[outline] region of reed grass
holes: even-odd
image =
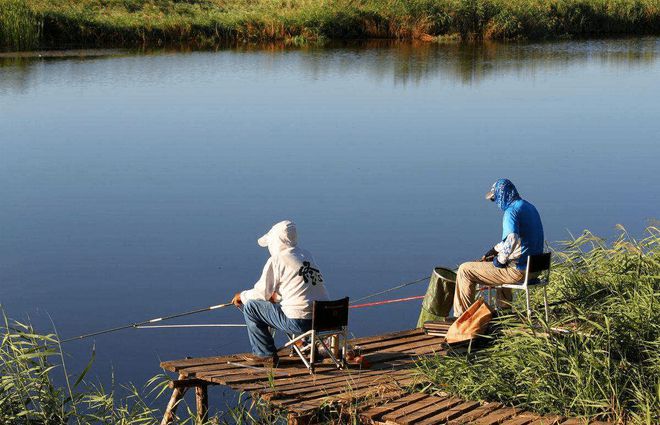
[[[446,391],[466,398],[492,400],[538,412],[642,424],[660,424],[660,257],[660,229],[650,225],[644,239],[636,241],[621,226],[618,238],[611,244],[588,232],[564,244],[556,251],[549,291],[550,301],[573,300],[553,308],[549,324],[544,322],[541,308],[532,323],[515,314],[499,319],[500,330],[498,337],[488,349],[460,356],[438,357],[419,363],[420,373],[429,380],[429,391]],[[542,302],[537,293],[535,301],[539,306]],[[557,333],[557,327],[570,332]]]
[[[39,47],[42,30],[43,22],[39,14],[29,7],[25,1],[19,0],[0,0],[0,48],[16,50],[29,50]]]
[[[165,406],[169,379],[166,375],[155,375],[141,389],[131,384],[113,385],[109,389],[88,380],[87,376],[93,365],[94,354],[82,372],[72,375],[67,370],[64,356],[56,333],[40,334],[29,324],[9,320],[3,312],[1,316],[4,320],[0,325],[0,424],[27,425],[149,425],[160,423],[162,412],[153,406]],[[268,423],[284,423],[286,418],[268,411],[263,405],[247,404],[242,400],[235,406],[231,406],[225,411],[213,415],[203,424],[197,420],[195,411],[184,400],[178,409],[178,424],[187,425],[254,424],[263,423],[262,419],[267,418]]]
[[[44,27],[32,25],[23,31],[34,38],[41,34],[42,45],[50,47],[79,46],[156,46],[181,44],[194,47],[209,47],[227,43],[281,41],[298,44],[336,39],[373,38],[443,40],[448,38],[508,40],[643,34],[660,34],[660,0],[343,0],[58,0],[0,0],[0,7],[7,16],[39,17]],[[17,38],[18,29],[13,29],[0,43],[18,50],[26,45]]]

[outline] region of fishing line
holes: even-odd
[[[349,308],[360,308],[367,307],[376,306],[394,303],[421,299],[425,297],[425,295],[420,295],[418,296],[414,296],[403,298],[380,301],[367,303],[352,305],[349,306]]]
[[[120,331],[125,329],[136,328],[154,323],[199,313],[226,307],[233,305],[231,302],[223,304],[215,305],[190,311],[156,318],[130,324],[107,329],[86,334],[80,335],[75,337],[64,339],[59,342],[62,343],[88,338],[94,336]]]
[[[415,284],[421,282],[428,280],[432,276],[428,276],[412,281],[401,284],[394,287],[365,296],[352,301],[350,304],[352,305],[355,303],[387,293]]]

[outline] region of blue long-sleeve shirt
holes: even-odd
[[[502,237],[501,242],[494,247],[498,254],[493,261],[496,267],[506,267],[512,262],[518,270],[525,270],[528,256],[543,253],[544,235],[543,228],[540,216],[536,208],[529,202],[519,198],[510,203],[504,211]]]

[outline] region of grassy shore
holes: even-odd
[[[431,382],[429,391],[445,391],[470,399],[499,401],[505,404],[542,413],[610,420],[619,423],[660,424],[660,257],[660,228],[649,227],[646,239],[637,241],[629,237],[622,228],[620,238],[610,244],[587,232],[579,238],[566,244],[556,254],[549,289],[550,301],[569,301],[552,309],[550,323],[545,325],[540,308],[533,327],[524,317],[510,316],[500,319],[500,336],[490,348],[465,355],[438,357],[420,363],[420,374]],[[559,333],[551,329],[562,328],[570,332]],[[534,303],[543,305],[538,296]],[[525,311],[521,304],[518,311]]]
[[[317,42],[331,39],[372,38],[410,39],[419,38],[430,41],[439,38],[511,40],[623,35],[660,34],[660,0],[250,0],[0,0],[0,46],[6,50],[31,49],[41,47],[90,46],[157,46],[182,44],[197,47],[210,47],[226,43],[243,42],[285,41],[294,43]]]

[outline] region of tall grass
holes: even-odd
[[[508,40],[515,39],[540,39],[612,35],[660,34],[660,0],[338,0],[30,0],[0,0],[12,6],[8,9],[22,11],[27,8],[32,16],[43,17],[43,43],[48,46],[61,47],[66,45],[109,46],[154,46],[183,44],[195,47],[207,47],[225,43],[279,41],[301,44],[311,41],[320,42],[330,39],[377,38],[433,40],[434,37],[447,38]]]
[[[162,412],[153,406],[164,406],[168,380],[165,375],[158,375],[148,381],[142,389],[131,384],[121,385],[108,389],[98,384],[87,382],[86,377],[93,364],[94,356],[80,374],[70,374],[67,370],[64,356],[55,334],[38,334],[31,325],[9,320],[3,313],[4,320],[0,325],[0,424],[23,425],[150,425],[160,423]],[[199,423],[194,412],[185,402],[178,408],[179,425],[253,424],[261,423],[261,418],[268,417],[272,424],[283,419],[274,415],[260,405],[247,405],[243,402],[213,416],[204,424]]]
[[[31,9],[24,0],[0,0],[0,48],[15,50],[24,50],[33,49],[39,46],[42,32],[43,22],[38,14]]]
[[[448,391],[467,398],[495,400],[539,412],[649,424],[660,424],[660,257],[660,229],[650,226],[643,240],[634,240],[621,227],[619,237],[611,244],[587,232],[556,250],[549,292],[551,301],[572,300],[554,307],[549,323],[545,323],[541,314],[534,319],[534,326],[523,317],[514,315],[500,318],[501,332],[490,348],[463,356],[437,357],[420,363],[420,371],[430,382],[431,390]],[[569,332],[557,332],[558,328]]]

